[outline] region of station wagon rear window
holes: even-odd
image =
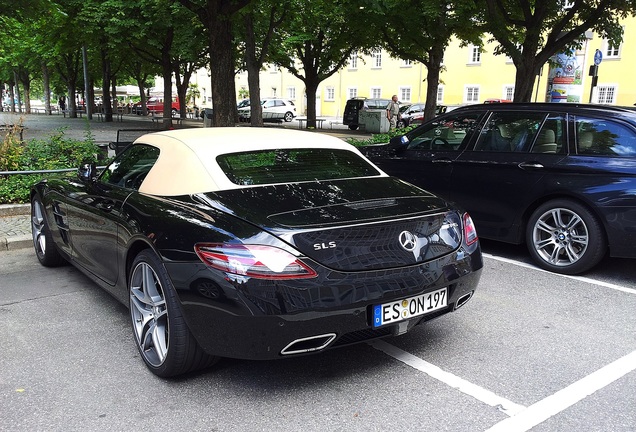
[[[285,149],[256,151],[225,154],[217,157],[217,162],[228,178],[237,185],[255,185],[341,179],[377,176],[382,174],[364,159],[355,153],[348,150],[311,148],[313,149]]]

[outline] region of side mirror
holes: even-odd
[[[97,171],[95,163],[86,163],[79,167],[77,175],[80,180],[87,183],[93,180],[96,176]]]
[[[393,154],[398,155],[407,149],[409,143],[409,139],[405,134],[400,136],[396,136],[392,138],[389,142],[389,147],[393,153]]]

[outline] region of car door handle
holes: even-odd
[[[541,164],[537,162],[523,162],[518,165],[521,169],[528,170],[539,170],[544,168],[545,167]]]
[[[106,212],[111,212],[114,207],[115,202],[109,200],[98,203],[96,206],[97,208]]]
[[[440,158],[438,159],[434,159],[433,158],[432,163],[444,163],[449,164],[453,161],[451,159],[447,158]]]

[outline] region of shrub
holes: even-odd
[[[87,132],[86,139],[81,141],[64,137],[65,128],[60,128],[47,139],[35,139],[23,143],[13,132],[6,135],[0,147],[0,171],[30,171],[75,168],[85,162],[96,162],[99,151],[90,132]],[[31,185],[43,178],[49,178],[60,174],[37,174],[31,175],[14,174],[10,175],[0,175],[0,203],[25,203],[29,201],[29,193]]]
[[[408,127],[393,130],[383,134],[373,134],[371,138],[367,139],[361,139],[349,138],[346,140],[348,143],[358,147],[375,144],[388,143],[391,138],[402,135],[415,128],[417,126],[406,126]]]

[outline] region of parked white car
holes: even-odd
[[[283,120],[287,122],[290,122],[297,116],[295,104],[290,100],[275,98],[265,99],[261,100],[261,103],[264,121],[270,121]],[[248,121],[251,116],[251,111],[249,105],[238,110],[240,120]]]

